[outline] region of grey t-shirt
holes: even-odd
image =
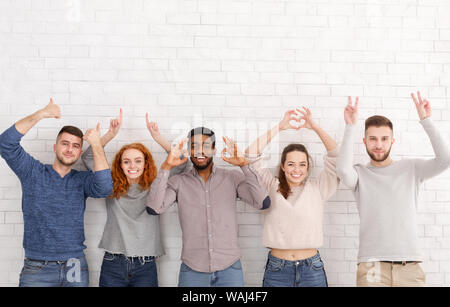
[[[106,198],[107,219],[102,238],[98,247],[112,253],[121,254],[129,257],[146,256],[162,256],[164,253],[161,237],[159,216],[155,216],[149,215],[146,211],[146,203],[150,188],[143,191],[139,184],[131,184],[126,196],[123,196],[118,199],[110,197]],[[93,169],[93,159],[91,146],[82,154],[82,161],[88,169]],[[175,169],[170,175],[183,172],[187,166],[187,162],[181,166]]]
[[[358,262],[389,261],[422,261],[418,237],[418,231],[416,211],[418,202],[418,195],[420,184],[425,180],[444,172],[450,165],[450,149],[434,125],[431,119],[424,119],[421,123],[429,137],[436,156],[432,159],[406,159],[394,162],[390,165],[385,167],[376,167],[369,164],[365,165],[359,164],[353,166],[353,125],[347,125],[337,164],[337,173],[346,186],[352,189],[356,200],[360,219],[359,248]]]

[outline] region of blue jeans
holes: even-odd
[[[193,270],[183,262],[181,264],[179,276],[179,287],[243,287],[244,285],[242,266],[240,260],[238,260],[228,268],[223,270],[210,273],[198,272]]]
[[[319,253],[312,257],[304,260],[293,261],[283,260],[275,257],[269,254],[264,276],[263,287],[327,287],[328,285],[323,263]]]
[[[157,269],[155,259],[155,257],[145,256],[147,257],[127,257],[124,255],[105,252],[101,269],[99,284],[100,287],[158,287]]]
[[[50,261],[25,259],[23,268],[20,275],[19,287],[89,287],[89,275],[87,262],[84,256],[80,258],[73,258],[66,261]]]

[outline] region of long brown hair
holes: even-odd
[[[297,151],[305,153],[307,158],[308,164],[307,170],[309,172],[311,164],[311,158],[305,146],[301,144],[290,144],[284,148],[281,158],[281,163],[279,169],[278,177],[279,181],[278,192],[282,194],[286,200],[291,193],[292,192],[286,178],[285,173],[282,168],[282,167],[286,161],[287,155],[288,153],[292,152]]]
[[[139,183],[143,190],[148,189],[151,184],[156,177],[157,173],[157,169],[153,158],[150,152],[143,144],[139,143],[134,143],[125,145],[119,150],[115,156],[111,169],[111,173],[113,181],[113,191],[110,197],[114,197],[118,200],[121,196],[125,196],[128,191],[130,185],[125,174],[121,166],[122,156],[125,151],[129,149],[134,149],[138,150],[143,153],[145,161],[144,170],[143,174],[139,177]]]

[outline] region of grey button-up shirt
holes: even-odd
[[[203,180],[194,168],[173,176],[169,178],[169,170],[160,170],[157,177],[152,184],[147,203],[149,214],[161,214],[166,210],[176,201],[178,205],[178,210],[182,232],[182,240],[183,244],[181,260],[193,270],[201,272],[213,272],[227,268],[240,258],[240,251],[238,243],[238,226],[236,212],[236,202],[238,198],[258,209],[267,209],[270,205],[270,200],[261,179],[258,174],[246,166],[241,167],[242,171],[219,168],[213,165],[212,172],[207,182]]]

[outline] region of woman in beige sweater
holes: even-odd
[[[246,155],[250,158],[257,156],[257,159],[251,159],[251,166],[262,178],[271,198],[271,208],[265,211],[264,216],[262,241],[264,246],[270,249],[264,276],[263,287],[324,287],[328,285],[323,263],[317,249],[323,245],[323,205],[334,193],[338,187],[339,181],[336,174],[337,144],[330,136],[313,121],[311,111],[306,108],[287,111],[279,124],[260,137],[246,149]],[[319,137],[325,146],[327,153],[324,157],[324,168],[317,178],[308,178],[311,171],[311,158],[305,146],[301,144],[289,144],[283,151],[278,176],[274,177],[261,156],[263,150],[273,138],[281,131],[289,129],[299,130],[303,128],[313,130]],[[296,121],[299,126],[293,126],[292,121]]]

